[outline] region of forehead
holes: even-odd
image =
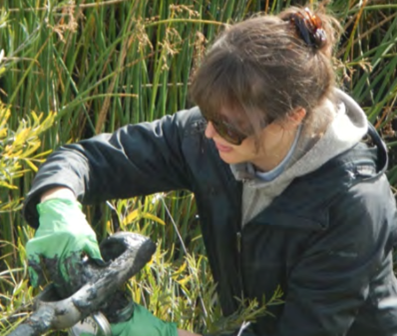
[[[233,106],[221,105],[218,110],[217,113],[221,118],[224,118],[228,120],[232,120],[236,122],[243,122],[247,119],[245,115],[246,114],[244,110],[240,107]]]
[[[235,125],[245,128],[249,126],[255,128],[255,126],[263,123],[267,119],[264,111],[254,107],[253,106],[244,108],[244,107],[237,105],[229,105],[231,104],[226,105],[220,106],[218,110],[218,115],[222,118],[224,118]]]
[[[233,106],[230,107],[223,104],[219,109],[218,118],[222,120],[244,133],[247,134],[255,132],[262,128],[265,122],[264,111],[259,110],[252,107],[251,109],[245,109],[241,107]]]

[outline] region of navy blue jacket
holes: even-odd
[[[397,283],[392,270],[392,249],[396,239],[396,210],[395,201],[384,173],[387,165],[386,149],[376,132],[370,127],[369,145],[361,143],[331,160],[312,173],[295,179],[281,195],[274,199],[270,206],[241,228],[242,183],[235,180],[228,165],[221,160],[213,143],[204,137],[205,122],[196,107],[153,122],[126,126],[111,134],[103,134],[76,144],[67,145],[54,152],[40,169],[27,196],[24,208],[25,219],[34,227],[38,225],[38,217],[35,207],[42,192],[57,185],[71,188],[81,201],[88,204],[169,190],[186,189],[194,192],[200,217],[203,237],[214,277],[218,284],[219,300],[225,315],[233,314],[238,307],[238,298],[270,298],[279,285],[283,293],[284,304],[268,307],[273,316],[265,316],[252,325],[251,333],[264,336],[386,336],[397,335]]]

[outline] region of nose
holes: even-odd
[[[211,139],[217,134],[215,129],[211,121],[208,121],[207,124],[204,135],[209,139]]]

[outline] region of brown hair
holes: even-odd
[[[227,109],[232,113],[245,113],[254,132],[259,132],[263,123],[280,120],[293,110],[299,107],[305,108],[309,119],[314,108],[321,104],[324,99],[332,96],[334,81],[334,73],[332,63],[332,49],[340,31],[338,22],[321,8],[313,13],[307,9],[291,7],[276,16],[270,15],[254,17],[231,26],[218,37],[194,75],[190,91],[191,99],[206,113],[215,115],[222,107]]]

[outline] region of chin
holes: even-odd
[[[236,157],[233,156],[235,155],[229,155],[222,153],[220,153],[220,157],[225,163],[230,164],[236,164],[246,162],[246,161],[240,158]]]

